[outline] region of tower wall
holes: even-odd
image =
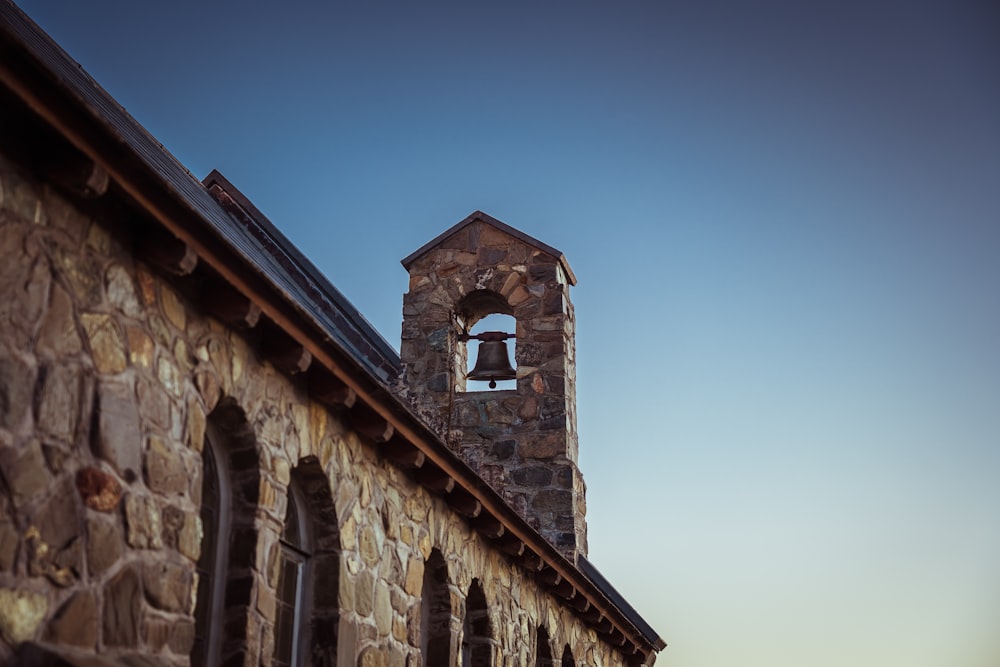
[[[450,446],[559,550],[572,560],[577,553],[587,554],[585,487],[578,465],[575,388],[575,317],[568,293],[572,278],[560,256],[534,246],[518,233],[511,234],[477,218],[447,236],[407,264],[411,286],[404,298],[401,354],[406,390],[419,411],[446,435]],[[468,354],[462,337],[478,320],[492,313],[504,313],[516,318],[514,357],[517,371],[516,390],[470,391],[465,378]]]

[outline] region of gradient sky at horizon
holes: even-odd
[[[576,272],[580,463],[587,481],[591,559],[670,644],[656,664],[682,667],[1000,667],[1000,8],[993,1],[751,2],[720,0],[669,2],[171,2],[23,0],[19,5],[199,179],[216,167],[299,246],[397,349],[406,276],[399,260],[477,208],[560,249]]]

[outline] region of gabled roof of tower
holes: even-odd
[[[577,280],[564,254],[553,247],[491,216],[480,211],[475,211],[458,223],[422,246],[401,261],[402,265],[408,270],[413,263],[440,244],[446,239],[477,222],[485,223],[504,233],[509,235],[538,250],[549,255],[557,261],[563,270],[570,285],[576,285]]]

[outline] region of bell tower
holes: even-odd
[[[587,553],[585,485],[578,467],[575,388],[575,317],[568,290],[577,281],[561,252],[481,212],[477,211],[401,261],[410,274],[409,291],[404,295],[401,357],[403,364],[403,389],[420,414],[445,438],[450,447],[534,527],[570,560]],[[515,330],[479,333],[480,355],[489,350],[489,359],[480,359],[475,371],[485,382],[467,379],[473,327],[481,320],[496,313],[513,317]],[[515,388],[489,390],[486,384],[500,363],[501,346],[513,344]]]

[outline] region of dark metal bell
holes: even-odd
[[[505,340],[490,340],[486,334],[481,334],[477,359],[473,370],[467,374],[467,380],[489,381],[490,388],[495,388],[497,380],[509,380],[516,379],[516,370],[511,367]]]

